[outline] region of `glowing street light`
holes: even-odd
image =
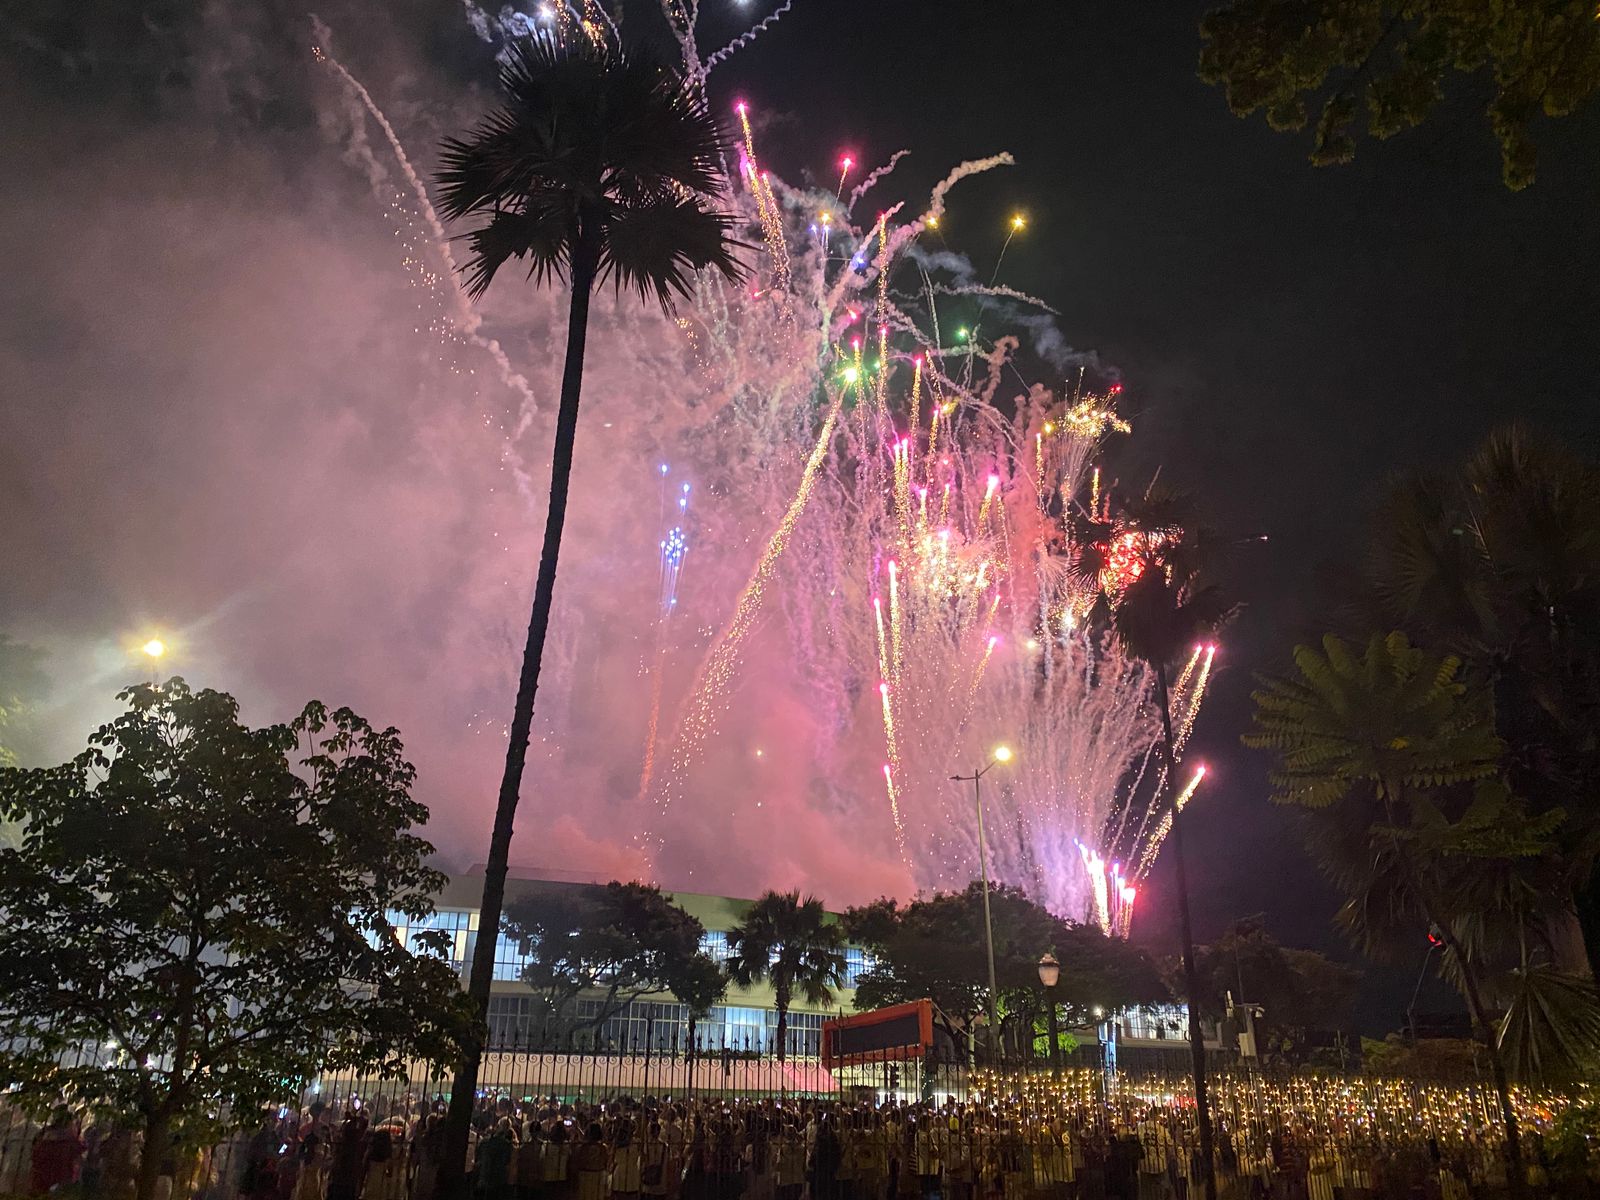
[[[1055,989],[1061,973],[1061,965],[1052,953],[1046,952],[1037,963],[1038,976],[1045,992],[1048,1011],[1048,1032],[1052,1073],[1057,1078],[1060,1074],[1060,1049]]]
[[[980,785],[981,778],[997,764],[1010,762],[1013,756],[1011,749],[1003,744],[994,748],[989,763],[969,776],[951,776],[952,781],[962,782],[973,781],[980,857],[980,870],[982,884],[988,973],[987,1022],[986,1038],[992,1060],[996,1048],[997,1028],[997,984],[995,964],[985,830]]]

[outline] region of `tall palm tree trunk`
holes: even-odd
[[[566,354],[552,456],[549,506],[529,625],[486,867],[476,943],[472,959],[468,993],[477,1017],[453,1084],[446,1121],[444,1149],[435,1194],[438,1200],[458,1200],[465,1192],[465,1161],[487,1026],[487,1017],[511,842],[553,596],[573,462],[590,303],[598,259],[598,231],[592,222],[585,220],[573,258]]]
[[[1502,1053],[1479,986],[1477,967],[1469,958],[1449,922],[1446,906],[1439,901],[1419,868],[1412,863],[1397,833],[1391,832],[1391,845],[1404,872],[1411,880],[1428,920],[1438,929],[1447,949],[1454,957],[1460,972],[1471,1018],[1490,1060],[1491,1076],[1495,1086],[1505,1135],[1510,1195],[1518,1200],[1526,1195],[1528,1184],[1521,1151],[1518,1121],[1510,1095],[1509,1081]],[[1397,831],[1395,790],[1386,782],[1383,786],[1385,812],[1391,831]]]
[[[1215,1163],[1213,1149],[1213,1130],[1209,1106],[1204,1042],[1200,1022],[1200,989],[1193,942],[1183,836],[1183,818],[1175,801],[1181,791],[1177,786],[1169,692],[1165,662],[1155,662],[1157,693],[1163,728],[1162,753],[1167,792],[1174,797],[1170,835],[1175,868],[1182,949],[1182,962],[1188,1011],[1188,1026],[1200,1145],[1201,1168],[1205,1200],[1216,1200]]]
[[[787,1050],[788,1013],[790,1001],[788,986],[780,986],[775,989],[775,1005],[777,1013],[776,1035],[777,1039],[777,1057],[780,1064],[786,1061]]]

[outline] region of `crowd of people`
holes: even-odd
[[[1016,1099],[930,1102],[713,1097],[682,1099],[621,1096],[598,1102],[484,1097],[478,1104],[469,1141],[467,1186],[476,1200],[1189,1200],[1200,1195],[1200,1159],[1191,1106],[1169,1102],[1044,1112]],[[257,1127],[210,1151],[170,1152],[162,1164],[157,1200],[432,1200],[445,1150],[444,1103],[413,1097],[346,1097],[268,1112]],[[1223,1115],[1218,1122],[1214,1160],[1221,1195],[1231,1200],[1455,1200],[1507,1194],[1506,1167],[1497,1141],[1470,1129],[1398,1139],[1294,1119],[1239,1126]],[[30,1138],[26,1191],[41,1196],[73,1186],[89,1197],[129,1200],[139,1160],[137,1137],[118,1129],[83,1129],[64,1107]],[[1535,1194],[1550,1194],[1550,1178],[1536,1134],[1528,1140],[1528,1180]]]

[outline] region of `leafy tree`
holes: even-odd
[[[1514,1187],[1523,1180],[1517,1120],[1510,1100],[1508,1074],[1459,907],[1452,907],[1445,885],[1450,867],[1467,857],[1519,858],[1521,847],[1509,843],[1548,834],[1548,828],[1527,827],[1495,785],[1501,749],[1487,716],[1487,696],[1462,682],[1460,660],[1413,647],[1401,633],[1373,637],[1360,657],[1337,637],[1325,637],[1321,651],[1303,645],[1295,650],[1296,677],[1266,679],[1255,694],[1254,732],[1245,744],[1273,751],[1278,761],[1272,775],[1276,801],[1327,813],[1366,840],[1374,866],[1367,886],[1346,903],[1357,907],[1356,928],[1415,913],[1439,931],[1489,1058],[1500,1102]],[[1454,820],[1448,808],[1453,789],[1466,789],[1474,796],[1466,813]]]
[[[468,291],[478,297],[512,258],[527,263],[534,284],[566,283],[570,299],[565,360],[552,454],[550,494],[543,544],[487,861],[480,917],[484,928],[499,928],[509,851],[553,595],[571,475],[592,291],[607,281],[670,307],[674,298],[689,295],[692,274],[708,267],[731,279],[739,274],[729,238],[731,219],[708,209],[707,200],[723,192],[723,137],[701,94],[679,75],[595,37],[577,33],[559,42],[543,34],[511,43],[500,55],[502,104],[464,137],[444,141],[440,176],[440,210],[448,220],[478,219],[468,235]],[[450,1196],[460,1183],[482,1049],[482,1034],[469,1044],[453,1090],[439,1195]],[[484,1028],[493,971],[493,940],[483,939],[472,959],[469,988]]]
[[[511,903],[503,923],[506,935],[517,942],[524,957],[522,976],[541,1000],[537,1043],[546,1046],[585,1026],[593,1033],[635,1000],[647,994],[670,992],[692,1006],[701,1000],[709,977],[721,977],[715,962],[699,948],[704,926],[653,885],[613,882],[600,887],[540,889]],[[579,1020],[575,1003],[580,997],[599,1000],[594,1015]],[[720,990],[702,1007],[702,1015],[721,994]]]
[[[1424,123],[1444,96],[1447,79],[1454,74],[1487,75],[1493,91],[1485,113],[1501,148],[1506,186],[1519,190],[1534,181],[1536,155],[1529,129],[1536,117],[1564,117],[1577,111],[1600,87],[1600,29],[1591,0],[1506,0],[1491,4],[1462,3],[1457,0],[1230,0],[1202,20],[1201,78],[1223,87],[1231,110],[1243,117],[1262,109],[1274,130],[1302,130],[1317,109],[1311,160],[1319,165],[1350,161],[1363,123],[1367,134],[1382,139]]]
[[[1448,1076],[1460,1078],[1476,1075],[1479,1070],[1480,1043],[1472,1040],[1451,1038],[1423,1038],[1414,1040],[1407,1035],[1397,1032],[1380,1039],[1362,1038],[1361,1045],[1363,1069],[1367,1072],[1410,1077]]]
[[[870,1008],[927,998],[934,1002],[936,1022],[957,1045],[972,1033],[987,1007],[987,971],[981,882],[974,882],[961,892],[938,893],[902,906],[887,898],[845,912],[843,921],[852,940],[870,949],[874,965],[858,980],[857,1007]],[[1053,952],[1062,966],[1056,994],[1067,1029],[1090,1024],[1099,1009],[1108,1012],[1138,1004],[1165,1002],[1171,997],[1156,967],[1142,952],[1097,930],[1057,918],[1016,888],[993,885],[990,894],[1002,1023],[1032,1040],[1034,1024],[1044,1011],[1036,964],[1044,953]]]
[[[1348,1027],[1361,972],[1313,951],[1284,947],[1266,930],[1263,916],[1242,919],[1214,943],[1197,948],[1197,966],[1202,979],[1204,1011],[1221,1017],[1229,993],[1236,1003],[1258,1005],[1265,1014],[1255,1022],[1258,1049],[1264,1058],[1301,1064],[1311,1051],[1309,1033]]]
[[[743,919],[728,932],[729,956],[726,966],[729,977],[745,988],[760,980],[769,980],[774,992],[777,1021],[776,1030],[779,1060],[786,1059],[788,1011],[796,992],[813,1005],[831,1005],[834,989],[843,985],[846,962],[844,956],[845,936],[840,924],[829,919],[819,899],[795,892],[783,893],[769,891],[756,900]]]
[[[322,1069],[399,1069],[406,1057],[452,1058],[467,1015],[457,977],[442,953],[412,954],[398,941],[389,914],[425,917],[444,878],[423,864],[433,848],[411,831],[428,813],[409,793],[415,775],[395,729],[377,730],[351,711],[310,703],[293,722],[256,729],[240,724],[233,698],[174,679],[121,692],[129,710],[93,734],[85,751],[59,767],[0,770],[0,811],[27,824],[21,848],[0,850],[0,960],[6,964],[6,986],[0,990],[0,1068],[27,1099],[43,1104],[67,1094],[140,1120],[146,1148],[137,1182],[136,1200],[153,1196],[164,1145],[215,1134],[214,1122],[247,1123],[290,1082]]]
[[[1565,971],[1587,974],[1600,955],[1600,810],[1591,801],[1600,788],[1600,468],[1514,425],[1496,432],[1457,471],[1406,476],[1393,482],[1375,512],[1367,557],[1341,623],[1354,630],[1403,628],[1415,641],[1460,656],[1466,677],[1489,691],[1494,728],[1503,743],[1502,770],[1512,791],[1536,814],[1561,809],[1568,815],[1547,886],[1569,898],[1564,914],[1551,914],[1555,962]]]
[[[696,1043],[696,1027],[710,1012],[712,1008],[726,993],[727,977],[721,965],[708,955],[698,955],[673,983],[673,995],[688,1011],[687,1049],[692,1050]]]

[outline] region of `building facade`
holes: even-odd
[[[1163,1068],[1188,1062],[1188,1013],[1185,1005],[1168,1003],[1109,1014],[1098,1026],[1077,1030],[1085,1061],[1130,1069]],[[772,987],[763,981],[747,989],[730,984],[726,995],[692,1030],[692,1044],[698,1051],[766,1055],[777,1052],[777,1014]],[[592,1044],[597,1049],[680,1051],[692,1045],[688,1009],[669,994],[641,997],[601,1023]],[[538,1000],[535,990],[521,981],[524,960],[514,940],[498,936],[489,1012],[490,1048],[532,1049],[537,1038]],[[400,936],[415,949],[417,934],[441,930],[447,938],[453,963],[465,974],[478,938],[483,875],[480,869],[450,879],[431,917],[414,923],[400,914],[390,914]],[[822,1008],[796,997],[788,1013],[788,1058],[814,1058],[820,1054],[820,1029],[826,1019],[854,1013],[857,981],[873,965],[869,954],[860,947],[846,945],[844,986],[835,990],[833,1006]],[[702,923],[702,949],[721,965],[730,954],[728,934],[752,907],[751,900],[684,892],[667,892],[673,902]],[[506,882],[506,906],[534,891],[595,886],[599,879],[557,879],[513,872]],[[600,1013],[601,998],[578,998],[575,1015],[580,1022]],[[1208,1051],[1220,1049],[1219,1031],[1210,1027],[1204,1035]]]
[[[746,989],[731,984],[722,1001],[694,1025],[693,1042],[697,1049],[768,1055],[777,1051],[777,1013],[772,988],[764,982]],[[689,1010],[669,994],[641,997],[602,1023],[597,1033],[599,1048],[682,1050],[690,1044]],[[438,930],[446,934],[453,963],[464,973],[476,949],[483,875],[480,869],[453,878],[439,897],[435,913],[419,922],[391,913],[399,935],[412,948],[419,933]],[[521,982],[524,961],[514,940],[498,935],[489,1016],[491,1047],[529,1047],[534,1039],[537,999],[533,988]],[[823,1020],[855,1011],[854,996],[858,979],[871,965],[870,956],[859,947],[847,946],[844,986],[835,990],[834,1005],[822,1009],[796,996],[788,1012],[788,1055],[812,1058],[820,1053],[820,1031]],[[728,934],[750,910],[753,900],[668,891],[673,902],[700,921],[705,930],[700,947],[721,965],[729,956]],[[506,882],[506,906],[530,892],[592,886],[599,880],[560,880],[513,873]],[[578,998],[576,1016],[581,1020],[599,1014],[602,1000]]]

